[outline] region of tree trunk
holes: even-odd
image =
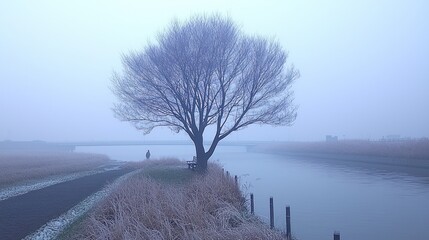
[[[207,162],[210,156],[209,156],[206,154],[203,142],[203,138],[201,136],[200,138],[196,138],[194,142],[196,153],[197,163],[196,170],[199,172],[206,172],[207,168]]]
[[[203,173],[207,171],[207,164],[208,160],[205,156],[203,157],[198,157],[197,155],[197,163],[196,170],[199,172]]]
[[[207,168],[207,165],[208,159],[207,155],[204,150],[200,151],[197,150],[196,156],[197,158],[197,163],[196,170],[199,172],[206,172]]]
[[[216,137],[211,144],[211,145],[208,151],[206,152],[204,147],[203,138],[202,136],[194,138],[193,137],[193,141],[195,146],[197,161],[197,166],[196,168],[198,172],[206,172],[207,168],[207,164],[210,157],[211,157],[215,150],[218,144],[221,139],[217,136]]]

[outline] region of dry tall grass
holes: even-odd
[[[80,153],[58,152],[35,152],[31,153],[27,152],[21,153],[7,152],[5,153],[0,153],[0,168],[1,172],[0,177],[0,187],[10,185],[15,183],[29,180],[38,179],[49,176],[68,173],[72,173],[87,170],[91,170],[102,165],[107,163],[110,160],[104,155]]]
[[[222,169],[218,165],[210,164],[208,173],[204,175],[194,174],[185,184],[171,184],[159,182],[154,178],[147,175],[140,175],[130,179],[113,192],[90,216],[83,224],[84,229],[74,236],[75,239],[285,239],[279,232],[271,230],[254,217],[248,214],[245,208],[245,202],[238,187],[232,178],[224,176]],[[170,171],[191,171],[183,168],[185,164],[181,163],[182,169],[177,169],[170,168]]]
[[[285,153],[289,152],[310,153],[346,154],[371,156],[382,157],[409,158],[410,159],[429,159],[429,139],[422,139],[420,140],[394,141],[377,141],[355,140],[344,140],[333,142],[292,142],[255,147],[255,150],[269,151],[274,152]]]

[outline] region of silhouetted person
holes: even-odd
[[[146,159],[149,159],[151,155],[149,149],[146,154]]]

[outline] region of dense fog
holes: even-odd
[[[185,134],[173,134],[167,129],[157,129],[147,136],[135,130],[130,124],[115,120],[111,109],[116,100],[110,89],[113,71],[121,71],[121,55],[141,49],[169,24],[174,18],[186,19],[193,14],[215,12],[229,16],[247,33],[277,39],[289,53],[289,63],[294,65],[301,73],[301,77],[294,83],[295,103],[299,106],[297,119],[292,127],[281,127],[253,126],[231,135],[228,140],[322,140],[329,134],[348,139],[354,138],[377,139],[390,135],[414,138],[429,136],[429,93],[429,70],[426,59],[429,54],[429,3],[424,1],[284,1],[194,1],[109,1],[101,2],[79,1],[62,2],[56,1],[4,1],[0,3],[0,140],[90,141],[95,140],[166,140],[187,139]]]

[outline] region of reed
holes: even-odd
[[[224,176],[222,168],[215,164],[210,164],[206,174],[201,175],[187,169],[184,162],[178,162],[154,167],[153,162],[149,166],[141,165],[144,170],[142,174],[129,179],[109,195],[89,216],[82,224],[83,228],[71,237],[75,239],[285,239],[280,232],[272,230],[252,215],[248,213],[245,207],[245,201],[233,178]],[[155,168],[168,169],[172,172],[184,170],[192,174],[186,176],[187,180],[180,183],[173,183],[169,181],[159,181],[160,174],[155,174]],[[176,166],[180,163],[181,167]]]
[[[412,159],[425,159],[429,160],[429,139],[418,139],[416,140],[392,141],[379,141],[357,140],[343,140],[331,142],[289,142],[277,144],[261,145],[254,148],[257,151],[265,151],[281,153],[316,153],[339,154],[362,155],[366,156],[385,157],[403,158]]]

